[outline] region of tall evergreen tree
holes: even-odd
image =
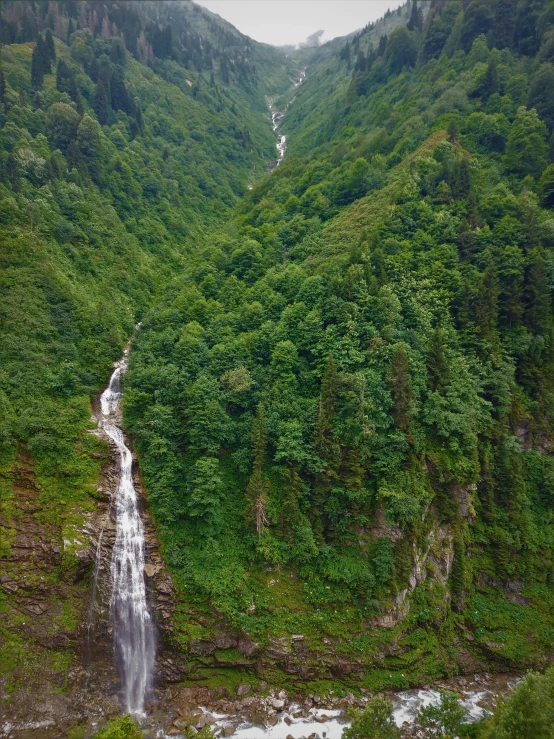
[[[0,59],[0,104],[5,105],[6,101],[6,81],[1,62]]]
[[[554,127],[554,65],[550,63],[544,63],[539,69],[532,79],[529,90],[528,103],[528,108],[535,108],[539,116],[547,125],[549,131],[553,131]]]
[[[496,7],[495,23],[494,28],[494,39],[495,47],[500,50],[507,47],[511,47],[513,43],[515,24],[515,0],[498,0]]]
[[[540,250],[535,248],[525,281],[525,291],[526,309],[524,314],[525,322],[530,331],[536,334],[540,334],[545,336],[549,334],[552,316],[551,299],[551,293],[548,281],[548,275],[546,263]]]
[[[488,98],[499,90],[498,72],[496,62],[493,56],[490,57],[481,92],[483,99],[487,100]]]
[[[388,383],[392,398],[392,413],[395,425],[405,433],[409,434],[412,410],[412,401],[413,395],[406,351],[404,344],[399,343],[394,346],[388,372]]]
[[[416,30],[421,31],[423,26],[423,15],[417,4],[417,0],[413,0],[411,14],[409,21],[407,25],[408,30],[412,31]]]
[[[56,53],[54,41],[52,33],[50,29],[47,29],[45,33],[44,44],[45,54],[50,64],[56,62]]]
[[[102,77],[97,83],[94,98],[94,110],[101,125],[106,125],[109,120],[111,109],[110,102],[109,91]]]
[[[38,40],[33,50],[31,60],[31,88],[36,91],[42,89],[44,78],[43,57],[42,42],[42,38],[39,34]]]
[[[497,333],[498,313],[498,303],[499,289],[496,268],[492,260],[491,260],[483,273],[479,283],[477,309],[477,323],[481,338],[489,342],[496,344],[498,337]]]
[[[437,391],[442,393],[448,384],[450,377],[450,372],[448,363],[444,349],[444,335],[442,329],[438,328],[432,332],[430,339],[427,354],[427,362],[428,386],[431,391]]]

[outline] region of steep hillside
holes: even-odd
[[[475,0],[467,5],[454,0],[433,3],[425,18],[414,3],[408,21],[377,41],[370,28],[358,38],[363,55],[342,50],[300,86],[283,125],[291,140],[284,163],[244,197],[228,227],[213,235],[143,324],[135,342],[126,401],[126,422],[134,435],[153,512],[182,605],[176,639],[200,680],[240,679],[240,671],[254,671],[256,677],[320,691],[337,683],[374,688],[427,681],[439,674],[540,665],[551,658],[554,623],[552,510],[552,290],[554,270],[553,5],[543,1]]]
[[[0,672],[7,671],[3,698],[32,676],[40,683],[40,667],[48,664],[61,681],[83,637],[77,631],[87,606],[90,564],[76,559],[91,546],[82,529],[104,494],[97,492],[99,466],[107,461],[107,447],[90,433],[91,399],[108,379],[111,367],[138,321],[208,233],[222,224],[251,183],[265,174],[276,149],[264,95],[281,93],[289,84],[289,62],[281,53],[252,41],[192,3],[6,2],[1,7],[0,130],[0,547],[2,590],[0,597]]]

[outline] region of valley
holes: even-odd
[[[411,1],[345,38],[291,52],[258,43],[194,2],[5,2],[0,15],[0,735],[14,739],[85,738],[122,711],[144,719],[144,737],[209,732],[194,711],[212,715],[220,735],[298,737],[318,732],[314,711],[328,714],[327,739],[339,739],[350,707],[363,708],[375,694],[401,697],[394,716],[415,716],[419,690],[458,690],[471,702],[483,679],[501,694],[513,677],[551,665],[554,622],[552,520],[554,205],[554,11],[546,0]]]

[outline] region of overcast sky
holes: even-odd
[[[325,30],[324,41],[339,36],[343,36],[364,26],[369,22],[382,17],[388,8],[397,8],[402,0],[194,0],[231,23],[243,33],[258,41],[276,45],[297,44],[303,41],[310,35],[319,30]]]

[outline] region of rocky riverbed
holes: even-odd
[[[322,697],[312,694],[307,695],[291,694],[284,690],[268,690],[262,681],[255,691],[250,684],[239,684],[232,696],[226,688],[213,689],[173,686],[162,692],[156,708],[143,722],[145,739],[157,739],[161,737],[182,737],[184,728],[191,725],[197,730],[209,725],[218,737],[232,737],[236,739],[340,739],[343,730],[349,723],[349,710],[363,709],[373,695],[365,689],[358,696],[348,693],[342,697]],[[505,674],[499,675],[479,674],[469,677],[457,677],[417,689],[385,693],[394,703],[394,717],[397,725],[405,730],[407,735],[418,736],[413,722],[420,707],[439,702],[439,689],[453,690],[459,694],[469,722],[480,720],[491,707],[498,696],[508,693],[517,684],[518,676]]]

